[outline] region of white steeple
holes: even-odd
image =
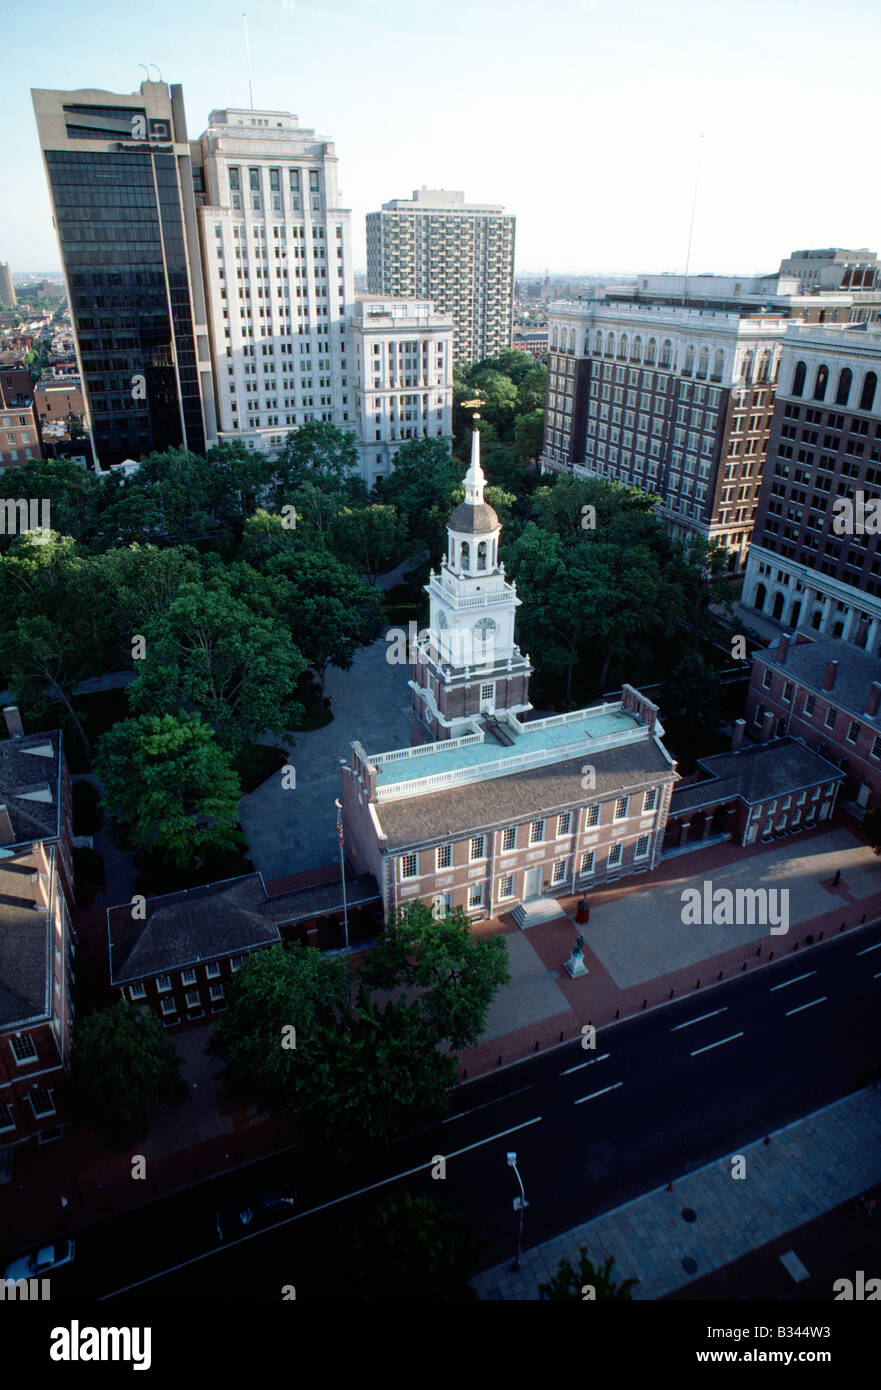
[[[475,414],[473,427],[470,465],[464,481],[465,491],[465,502],[472,506],[482,504],[484,500],[485,477],[480,462],[480,435],[478,425],[479,415]]]

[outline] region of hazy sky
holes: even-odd
[[[703,153],[690,269],[748,273],[772,268],[796,247],[881,247],[881,189],[876,162],[881,11],[875,0],[666,0],[253,0],[3,0],[0,177],[0,257],[18,271],[59,267],[29,88],[136,90],[145,74],[138,64],[157,64],[165,81],[183,83],[190,136],[201,134],[210,108],[249,104],[241,12],[248,12],[256,107],[294,110],[302,124],[335,141],[344,204],[352,209],[356,266],[364,266],[364,214],[392,197],[408,197],[418,185],[464,189],[467,200],[501,202],[517,216],[517,271],[682,271],[700,143]]]

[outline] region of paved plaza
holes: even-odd
[[[389,645],[384,637],[371,646],[357,651],[350,671],[328,668],[325,691],[332,701],[333,721],[321,729],[298,733],[289,741],[269,734],[261,741],[285,747],[296,775],[296,789],[284,790],[280,772],[269,779],[240,801],[240,820],[248,841],[250,858],[267,881],[334,863],[339,856],[335,801],[341,794],[340,759],[350,761],[352,741],[359,739],[369,753],[407,747],[410,741],[408,716],[410,667],[386,661]]]
[[[595,1267],[613,1255],[615,1279],[639,1278],[631,1294],[635,1300],[656,1300],[721,1267],[865,1191],[881,1180],[881,1093],[870,1087],[847,1096],[771,1134],[770,1144],[761,1140],[743,1148],[746,1177],[733,1179],[731,1159],[717,1160],[675,1181],[670,1188],[661,1187],[524,1252],[519,1273],[512,1270],[510,1262],[486,1270],[471,1281],[482,1299],[539,1300],[538,1286],[554,1275],[562,1257],[577,1265],[579,1247],[585,1246]],[[682,1213],[691,1209],[696,1219],[686,1222]]]
[[[687,856],[676,860],[677,876],[597,908],[584,930],[585,942],[621,989],[636,985],[769,936],[769,929],[750,925],[683,925],[681,918],[683,889],[696,888],[702,892],[704,881],[712,882],[714,888],[787,890],[790,929],[830,911],[837,902],[830,884],[838,868],[855,898],[881,897],[881,860],[845,828],[838,828],[805,843],[790,839],[786,843],[728,865],[723,870],[703,869],[697,872]]]
[[[490,1007],[482,1041],[486,1041],[509,1033],[513,1030],[556,1015],[569,1013],[569,1005],[556,986],[553,972],[549,972],[533,948],[526,933],[515,931],[506,934],[511,983],[498,991]]]

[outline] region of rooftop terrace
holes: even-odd
[[[482,730],[457,739],[369,755],[367,761],[376,768],[376,799],[382,802],[516,773],[528,768],[564,761],[649,737],[650,727],[640,718],[617,702],[523,723],[511,716],[499,721],[515,741],[510,749],[502,747]]]

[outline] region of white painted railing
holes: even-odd
[[[507,587],[496,590],[489,589],[478,597],[461,598],[452,591],[442,586],[437,581],[433,581],[427,586],[430,592],[450,603],[458,609],[471,608],[491,604],[513,604],[516,600],[515,594]]]
[[[398,761],[404,758],[409,758],[438,753],[439,747],[438,743],[429,743],[367,756],[367,762],[378,768],[390,762]],[[440,748],[445,749],[459,748],[485,742],[485,734],[481,732],[476,734],[464,735],[456,739],[443,741]]]
[[[538,720],[521,722],[511,715],[511,721],[515,726],[518,732],[523,732],[554,727],[581,720],[585,720],[586,712],[584,708],[564,714],[551,716]],[[602,715],[609,712],[620,712],[622,707],[620,702],[613,702],[598,706],[591,707],[587,713],[588,718]],[[586,731],[586,737],[594,737]]]
[[[545,748],[500,758],[487,762],[377,787],[377,801],[382,802],[438,790],[446,787],[482,781],[532,766],[546,765],[648,738],[649,730],[645,727],[589,738],[585,736],[561,746]]]

